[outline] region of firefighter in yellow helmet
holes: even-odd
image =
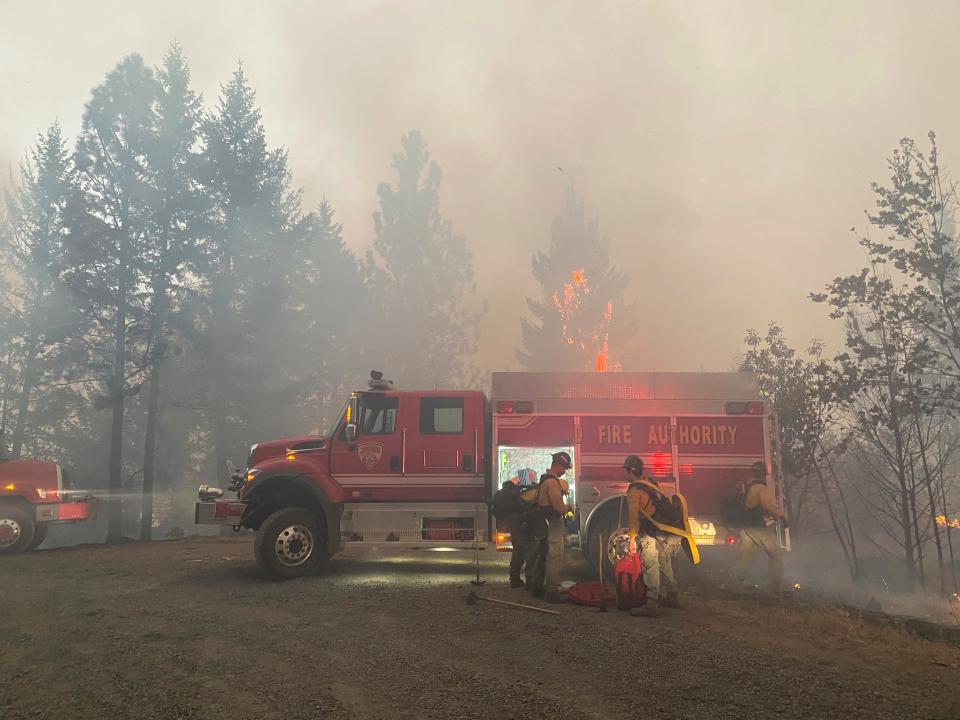
[[[572,466],[572,460],[567,452],[561,451],[553,454],[550,468],[540,479],[537,496],[538,517],[530,523],[535,545],[533,556],[533,575],[531,581],[531,591],[534,597],[543,597],[550,602],[561,602],[563,598],[559,591],[560,577],[564,560],[564,545],[565,539],[564,516],[573,511],[573,507],[565,502],[564,497],[569,491],[569,485],[562,477]]]
[[[746,486],[742,513],[742,526],[739,531],[739,553],[735,573],[735,580],[740,587],[744,586],[746,575],[756,548],[761,550],[768,556],[769,582],[770,591],[776,593],[781,590],[784,559],[784,549],[780,544],[776,524],[778,520],[787,526],[787,516],[777,505],[772,491],[767,483],[767,472],[766,463],[757,461],[752,467],[749,480]]]
[[[635,552],[639,551],[643,565],[643,578],[647,593],[645,606],[631,609],[631,615],[658,617],[660,607],[681,608],[677,595],[677,587],[669,545],[673,538],[652,525],[646,518],[654,516],[656,511],[656,497],[665,497],[657,482],[645,476],[643,462],[639,457],[632,455],[625,459],[623,467],[630,484],[626,496],[629,518],[630,551]]]

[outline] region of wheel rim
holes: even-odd
[[[284,529],[278,534],[275,545],[276,556],[282,564],[291,567],[303,564],[311,557],[314,549],[314,540],[312,532],[309,528],[301,525],[293,525]]]
[[[627,554],[629,545],[629,532],[627,528],[620,528],[612,532],[607,542],[607,557],[611,564],[615,564],[618,560]]]
[[[9,547],[15,545],[22,535],[22,529],[19,523],[12,518],[0,517],[0,547]]]

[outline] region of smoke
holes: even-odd
[[[585,196],[611,238],[613,259],[635,279],[629,298],[646,308],[644,332],[657,332],[642,369],[725,368],[745,329],[777,317],[793,336],[837,339],[838,330],[805,296],[859,257],[845,232],[869,203],[868,182],[885,174],[884,158],[900,136],[950,128],[959,100],[942,89],[943,59],[952,56],[952,34],[960,9],[948,4],[910,8],[894,3],[806,3],[801,5],[620,3],[510,3],[474,10],[458,4],[182,2],[140,6],[104,1],[50,12],[41,2],[4,9],[0,95],[19,112],[5,118],[0,134],[0,158],[19,158],[37,130],[58,117],[72,134],[88,90],[123,54],[136,50],[155,63],[172,38],[185,46],[198,88],[211,100],[240,57],[256,89],[272,143],[288,145],[296,182],[304,187],[308,207],[325,194],[337,209],[349,246],[361,251],[370,243],[376,183],[389,176],[389,162],[403,131],[421,128],[444,172],[444,209],[475,250],[481,295],[492,304],[483,326],[478,361],[495,369],[511,364],[525,295],[536,292],[529,279],[529,256],[547,243],[550,220],[569,181]],[[959,156],[960,140],[941,133],[947,159]]]
[[[955,597],[942,597],[936,591],[938,580],[937,569],[933,563],[927,563],[927,587],[918,585],[911,591],[904,580],[903,559],[874,550],[866,550],[861,558],[861,577],[854,582],[845,568],[845,563],[834,538],[828,534],[811,533],[804,536],[788,555],[786,565],[787,587],[799,585],[798,591],[801,595],[868,611],[880,611],[894,615],[917,617],[948,625],[960,625],[960,605]],[[760,573],[764,571],[763,560],[758,560],[754,570]],[[947,567],[947,585],[952,587]]]
[[[512,366],[526,297],[540,291],[530,274],[530,255],[548,245],[551,220],[572,183],[611,240],[611,258],[632,280],[625,303],[637,303],[641,317],[642,364],[624,370],[727,370],[746,330],[776,318],[798,345],[814,336],[838,346],[842,329],[806,296],[863,261],[847,230],[872,203],[868,184],[887,175],[885,158],[900,137],[939,129],[944,165],[960,168],[960,136],[951,136],[960,98],[944,89],[960,7],[946,3],[909,7],[895,2],[800,3],[594,3],[518,2],[475,6],[436,2],[264,3],[247,1],[146,4],[93,0],[82,5],[19,4],[4,8],[0,37],[0,96],[11,109],[0,124],[0,190],[40,129],[59,119],[68,137],[75,137],[88,92],[121,57],[135,50],[155,65],[172,39],[181,43],[209,109],[240,58],[257,96],[271,145],[287,145],[295,184],[303,187],[305,210],[329,198],[351,249],[361,253],[371,245],[377,184],[394,176],[389,164],[403,133],[419,128],[443,171],[442,211],[473,251],[480,296],[491,304],[482,324],[477,362],[490,370]],[[843,576],[796,556],[805,583],[843,587]],[[175,487],[178,505],[192,502],[196,485],[219,477],[189,478]],[[50,533],[102,533],[99,523]],[[174,463],[167,476],[178,477],[182,467]],[[198,455],[211,438],[197,438]]]

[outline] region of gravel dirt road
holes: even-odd
[[[667,611],[657,621],[564,604],[557,617],[485,604],[467,606],[473,559],[458,553],[353,551],[334,559],[320,575],[281,584],[262,579],[254,566],[248,537],[51,550],[0,559],[0,718],[88,718],[121,719],[478,718],[498,720],[537,718],[711,718],[810,718],[851,719],[960,718],[960,649],[918,640],[894,630],[866,626],[837,611],[796,603],[770,605],[703,592],[687,596],[686,609]],[[483,554],[484,596],[526,602],[525,593],[507,588],[503,555]]]

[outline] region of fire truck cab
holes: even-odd
[[[50,525],[57,523],[72,523],[93,519],[96,515],[96,504],[93,498],[70,490],[63,470],[57,463],[28,459],[0,461],[0,555],[20,552],[36,548],[45,540]]]
[[[758,459],[770,465],[770,422],[759,399],[755,377],[745,373],[594,374],[590,373],[493,373],[491,401],[478,391],[401,391],[373,372],[369,390],[353,392],[328,436],[302,436],[252,445],[245,470],[234,474],[230,489],[237,491],[237,500],[223,499],[224,491],[205,485],[200,488],[195,522],[256,529],[255,557],[269,576],[278,579],[302,576],[347,545],[378,545],[440,549],[509,548],[509,536],[496,528],[487,503],[503,481],[523,470],[526,477],[543,471],[553,451],[566,450],[574,460],[570,476],[571,502],[578,511],[569,529],[571,542],[582,546],[590,560],[619,553],[627,524],[622,499],[627,485],[621,465],[626,454],[637,454],[667,491],[680,491],[687,497],[698,542],[716,544],[729,543],[727,531],[718,524],[720,502]]]

